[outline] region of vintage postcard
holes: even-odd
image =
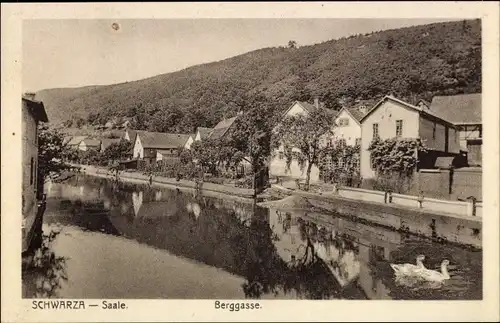
[[[499,148],[499,26],[498,3],[444,2],[426,3],[209,3],[2,4],[2,322],[172,321],[499,321]]]

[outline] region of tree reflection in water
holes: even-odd
[[[66,269],[66,257],[57,257],[52,249],[52,243],[60,232],[60,230],[56,228],[52,228],[48,234],[44,233],[41,247],[35,251],[32,255],[28,256],[29,260],[23,266],[23,280],[26,281],[34,282],[34,286],[30,286],[27,290],[23,291],[24,297],[47,298],[58,297],[58,292],[61,287],[62,282],[68,280]],[[34,279],[27,279],[28,276],[34,277]]]
[[[328,243],[326,237],[344,249],[356,250],[355,246],[346,242],[339,236],[332,238],[332,233],[321,230],[314,224],[301,218],[297,219],[299,227],[301,238],[304,243],[297,248],[303,250],[300,254],[291,256],[288,262],[279,256],[274,242],[281,238],[273,232],[268,222],[260,218],[257,211],[256,216],[252,219],[250,228],[257,243],[251,247],[254,252],[255,260],[247,265],[247,282],[242,285],[246,298],[260,298],[267,293],[277,295],[281,292],[285,294],[295,293],[298,298],[315,299],[351,298],[352,292],[350,288],[345,289],[336,281],[324,259],[318,256],[315,246],[315,242]],[[291,214],[287,213],[284,216],[278,212],[278,219],[283,225],[284,234],[290,231],[291,225]]]

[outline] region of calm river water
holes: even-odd
[[[482,299],[482,253],[450,245],[436,243],[376,227],[350,221],[345,218],[263,208],[229,197],[224,199],[195,195],[194,193],[118,182],[89,176],[77,175],[60,184],[51,183],[47,185],[48,200],[44,223],[44,232],[59,231],[49,249],[54,255],[42,268],[23,270],[23,297],[84,298],[103,298],[238,299],[249,298],[272,299]],[[390,263],[414,263],[418,254],[425,254],[425,266],[436,270],[443,259],[449,259],[451,279],[438,286],[424,283],[395,281]]]

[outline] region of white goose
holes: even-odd
[[[425,269],[419,272],[418,276],[427,281],[434,282],[442,282],[445,280],[450,279],[450,276],[448,272],[447,267],[449,265],[449,261],[445,259],[445,260],[442,261],[441,266],[441,272],[439,272],[435,270]]]
[[[416,259],[416,265],[407,263],[403,264],[390,264],[391,268],[393,269],[396,276],[408,276],[419,275],[422,271],[426,270],[425,266],[423,265],[423,261],[426,257],[423,255],[419,255]]]

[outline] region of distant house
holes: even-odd
[[[191,149],[191,145],[194,143],[194,139],[195,135],[193,134],[191,134],[187,140],[184,146],[184,149],[189,149],[187,150]]]
[[[79,146],[82,141],[88,137],[86,136],[73,136],[67,143],[66,145],[70,148],[75,149],[79,149]]]
[[[123,134],[123,138],[128,141],[133,142],[135,142],[137,131],[135,130],[130,129],[126,129]]]
[[[284,155],[284,147],[280,146],[273,154],[270,163],[270,174],[273,176],[288,176],[292,178],[299,178],[304,179],[306,176],[305,168],[302,169],[296,160],[292,160],[289,171],[286,167],[286,159]],[[307,102],[296,101],[290,105],[288,109],[283,113],[282,118],[299,115],[306,115],[316,109],[325,109],[316,98],[314,105]],[[318,182],[320,178],[320,170],[314,165],[312,166],[310,176],[310,182]],[[333,140],[333,136],[332,138],[324,138],[327,142]],[[350,121],[352,116],[346,113],[346,116]],[[354,119],[351,124],[355,123]]]
[[[459,154],[458,130],[454,124],[438,116],[427,109],[413,105],[398,99],[392,96],[386,96],[369,110],[365,116],[361,119],[362,138],[361,143],[361,176],[365,179],[373,178],[375,175],[375,170],[371,162],[370,152],[368,150],[370,143],[376,138],[383,140],[393,138],[421,138],[429,150],[429,154],[426,154],[426,160],[419,160],[421,167],[433,167],[437,157],[455,156]]]
[[[22,97],[22,167],[22,213],[23,217],[22,234],[22,252],[26,251],[41,234],[41,228],[44,208],[40,206],[38,202],[43,192],[43,186],[39,186],[37,178],[38,158],[38,126],[39,122],[48,122],[47,115],[43,103],[34,100],[32,95]]]
[[[467,153],[467,158],[470,165],[482,165],[482,140],[481,93],[475,93],[473,94],[464,94],[449,96],[437,96],[433,98],[429,108],[431,112],[451,122],[457,127],[459,132],[460,148],[462,151]]]
[[[101,138],[101,142],[100,151],[102,152],[108,147],[112,144],[117,143],[119,143],[121,139],[111,138],[103,138],[102,140]]]
[[[180,150],[184,148],[188,142],[191,136],[186,134],[175,134],[141,131],[137,131],[133,151],[133,158],[144,160],[148,163],[152,163],[156,161],[163,160],[169,158],[177,158]]]
[[[213,129],[213,128],[198,127],[194,138],[194,141],[201,141],[207,139],[210,135]]]
[[[78,146],[78,149],[82,151],[87,151],[92,150],[99,151],[101,148],[101,140],[86,138],[80,142]]]

